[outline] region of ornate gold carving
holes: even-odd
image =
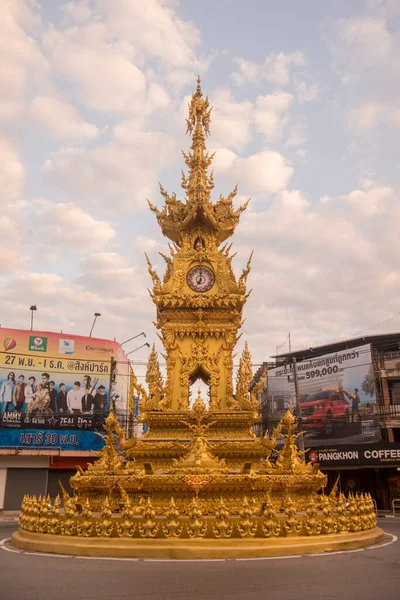
[[[287,517],[284,521],[284,529],[287,535],[291,536],[299,534],[302,526],[301,520],[296,518],[297,508],[295,503],[289,495],[288,495],[285,502],[285,507],[284,512]]]
[[[77,535],[85,537],[91,537],[93,529],[92,512],[88,497],[83,507],[81,516],[82,520],[77,526]]]
[[[220,502],[217,509],[215,513],[215,523],[213,526],[213,531],[215,538],[219,539],[222,538],[227,538],[231,537],[233,529],[233,525],[229,518],[230,516],[229,510],[227,509],[222,497],[221,496]]]
[[[321,494],[320,499],[320,506],[322,510],[323,519],[321,523],[322,525],[322,533],[327,534],[336,533],[337,529],[337,525],[333,517],[334,504],[329,497],[324,494]]]
[[[163,524],[163,532],[166,537],[171,537],[180,538],[183,528],[183,527],[179,520],[180,513],[176,505],[173,497],[172,496],[168,508],[165,513],[166,520]]]
[[[100,515],[101,519],[99,523],[96,526],[96,530],[97,536],[107,537],[111,537],[114,527],[114,523],[112,519],[112,512],[110,504],[108,497],[106,497],[103,504]]]
[[[316,518],[318,511],[314,502],[313,498],[311,496],[308,506],[306,510],[306,517],[304,521],[305,528],[307,535],[318,535],[321,533],[322,525],[319,519]]]
[[[143,518],[143,522],[139,526],[139,532],[141,537],[146,538],[155,538],[157,535],[159,524],[155,520],[155,512],[152,506],[150,498],[147,498],[146,504],[142,514]]]
[[[133,520],[134,516],[134,512],[131,501],[129,497],[127,497],[122,510],[121,514],[122,522],[117,524],[118,535],[122,537],[133,537],[136,527],[136,526]]]
[[[337,532],[339,533],[348,531],[348,519],[346,513],[346,499],[342,493],[339,496],[336,507],[336,522]]]
[[[197,498],[193,498],[188,511],[189,519],[189,523],[187,526],[187,531],[188,535],[192,538],[197,537],[205,537],[207,530],[207,526],[202,517],[203,514],[198,500]]]
[[[245,538],[251,538],[255,536],[257,528],[257,523],[253,516],[253,511],[246,496],[244,496],[243,503],[238,515],[242,518],[238,522],[237,526],[239,533],[240,537]]]
[[[262,524],[262,528],[265,537],[278,537],[280,534],[281,527],[280,523],[276,519],[276,512],[268,494],[265,499],[265,505],[263,513],[264,520]]]
[[[64,504],[64,511],[66,519],[62,522],[61,527],[61,531],[63,535],[71,536],[76,535],[77,529],[77,523],[74,518],[76,513],[76,508],[74,499],[70,497]]]

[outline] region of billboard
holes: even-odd
[[[103,339],[52,332],[10,329],[0,328],[0,424],[2,428],[25,429],[71,429],[90,430],[101,425],[112,401],[115,405],[117,412],[125,412],[127,408],[129,381],[129,363],[118,342]],[[0,435],[0,446],[4,444]]]
[[[328,438],[336,444],[347,443],[355,444],[376,442],[380,441],[380,429],[374,410],[376,405],[375,384],[370,345],[364,345],[358,347],[320,356],[316,358],[297,362],[297,377],[299,392],[299,404],[302,429],[305,433],[305,444],[310,447],[318,446]],[[299,410],[296,406],[295,381],[293,365],[287,364],[268,370],[266,389],[263,393],[261,409],[264,428],[269,430],[276,425],[279,419],[289,405],[297,415]]]

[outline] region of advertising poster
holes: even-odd
[[[3,432],[4,428],[21,429],[71,429],[88,430],[101,426],[109,409],[110,401],[114,403],[118,412],[126,411],[129,375],[129,364],[118,342],[103,339],[49,332],[0,328],[0,424]],[[5,439],[0,434],[0,447]]]
[[[305,433],[305,444],[310,447],[317,446],[328,439],[336,444],[350,444],[380,442],[380,429],[375,415],[376,393],[370,346],[365,345],[356,348],[325,355],[316,358],[297,362],[297,373],[302,429]],[[269,370],[261,408],[264,428],[270,430],[275,426],[288,406],[297,414],[293,365],[287,364]]]

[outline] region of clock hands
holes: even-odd
[[[203,274],[202,271],[201,267],[199,270],[199,274],[196,278],[196,282],[198,285],[202,285],[204,283],[206,279]]]

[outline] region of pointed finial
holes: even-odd
[[[196,150],[200,151],[202,161],[204,161],[203,153],[205,149],[204,140],[204,136],[209,135],[210,116],[211,110],[207,96],[204,100],[201,87],[200,78],[198,76],[196,92],[192,96],[191,102],[189,104],[189,116],[186,120],[187,126],[187,133],[191,134],[193,138],[193,144],[192,149],[195,156]],[[196,128],[197,124],[198,139],[195,141],[195,135],[193,135]],[[186,162],[190,161],[189,155]]]
[[[200,96],[200,97],[202,96],[201,81],[200,75],[198,75],[197,80],[197,82],[196,97]]]

